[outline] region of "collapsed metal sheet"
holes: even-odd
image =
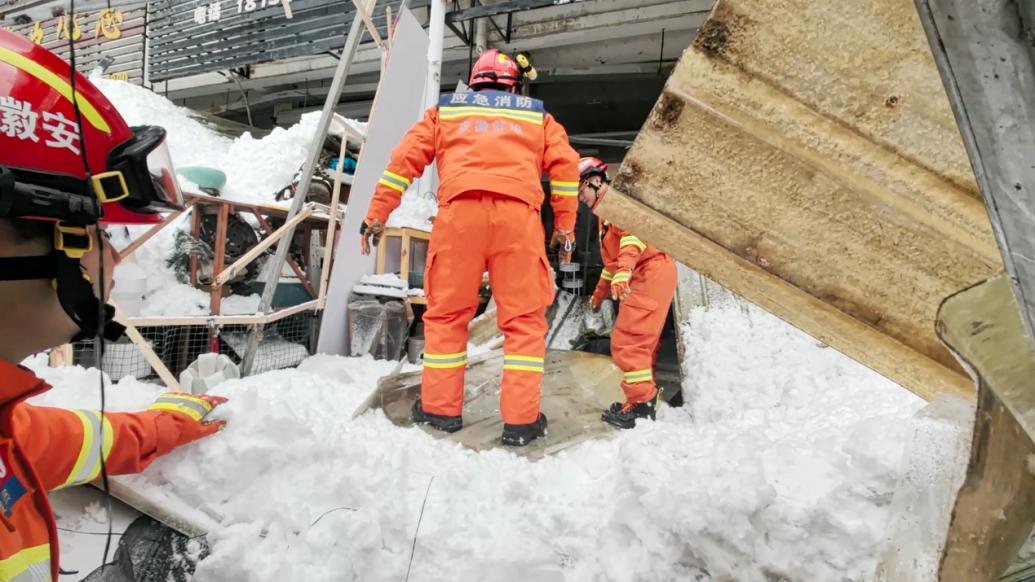
[[[1018,419],[1013,406],[1018,397],[1035,393],[1035,350],[1026,334],[1008,277],[1000,276],[954,295],[945,301],[938,315],[938,334],[971,370],[978,384],[978,397],[971,452],[966,477],[953,509],[941,561],[939,580],[946,582],[979,582],[996,580],[1007,568],[1029,536],[1035,523],[1035,444]]]
[[[948,391],[972,396],[973,385],[934,333],[935,314],[941,298],[1002,271],[1002,262],[948,102],[912,2],[905,0],[846,2],[834,0],[720,0],[679,63],[616,176],[612,193],[602,202],[598,213],[668,252],[692,268],[928,399]]]
[[[1035,61],[1030,40],[1022,36],[1021,8],[1029,15],[1035,3],[1006,0],[916,0],[919,15],[929,39],[972,162],[975,174],[986,203],[1029,339],[1035,338],[1035,195],[1035,165],[1031,162],[1035,147]],[[1035,440],[1035,386],[1027,386],[1028,393],[997,394],[1031,436]]]
[[[520,455],[536,458],[555,453],[581,442],[608,435],[614,429],[600,420],[601,411],[613,402],[624,400],[619,386],[623,375],[608,357],[580,352],[550,350],[546,356],[542,391],[541,408],[549,422],[547,437],[524,447],[507,448]],[[465,384],[464,429],[450,435],[427,427],[427,432],[433,436],[457,442],[478,451],[501,447],[502,422],[499,415],[499,399],[503,360],[503,350],[493,350],[471,361],[466,371]],[[420,371],[383,378],[377,391],[356,414],[360,414],[371,408],[381,409],[394,424],[403,427],[413,426],[409,412],[420,388]]]

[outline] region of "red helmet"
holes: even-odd
[[[491,84],[502,85],[507,87],[520,86],[522,79],[521,69],[516,61],[506,54],[496,49],[489,49],[482,53],[473,66],[469,82],[469,86],[473,89],[477,89],[481,85]]]
[[[600,175],[606,182],[607,176],[608,165],[596,157],[584,157],[579,160],[579,170],[580,180],[585,180],[594,175]]]
[[[153,223],[162,220],[157,211],[182,208],[183,199],[167,149],[164,128],[150,126],[130,128],[111,103],[87,78],[77,72],[72,79],[70,65],[46,49],[12,32],[0,30],[0,217],[49,220],[76,225],[99,223]]]

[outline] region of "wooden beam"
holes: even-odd
[[[177,391],[184,391],[176,378],[150,346],[146,339],[142,337],[136,327],[112,301],[109,301],[116,309],[115,321],[125,326],[127,335],[162,381],[170,390]]]
[[[291,307],[279,310],[266,314],[211,316],[202,315],[198,316],[142,317],[127,318],[126,321],[138,327],[190,325],[240,325],[267,324],[304,311],[316,311],[319,307],[317,299]]]
[[[289,232],[293,232],[294,227],[299,223],[309,217],[312,212],[312,207],[307,205],[294,217],[243,255],[229,267],[221,271],[213,281],[217,284],[222,285],[235,276],[245,267],[261,255],[265,250],[278,241]]]
[[[166,216],[161,223],[157,224],[140,236],[135,239],[126,247],[118,252],[118,259],[122,260],[128,257],[160,231],[186,213],[191,212],[194,203],[194,199],[188,199],[183,210],[172,213]]]
[[[213,269],[212,274],[220,273],[224,267],[228,225],[230,207],[222,204],[219,208],[215,241]],[[210,288],[210,315],[218,315],[220,312],[222,293],[222,286],[225,281],[221,282],[213,279]]]
[[[335,171],[331,202],[329,213],[331,220],[329,221],[325,240],[323,262],[321,266],[320,284],[317,298],[320,302],[321,307],[323,307],[328,286],[335,246],[338,217],[338,208],[340,201],[345,154],[347,139],[342,139],[340,146],[337,166]],[[340,119],[346,133],[353,128],[343,121],[345,119],[335,113],[335,119]]]
[[[371,10],[361,4],[361,0],[353,0],[353,3],[357,11],[357,13],[363,21],[368,32],[378,47],[383,47],[383,41],[378,31],[371,18]],[[370,3],[372,6],[373,2]]]
[[[308,278],[297,262],[290,254],[286,257],[286,261],[304,288],[308,293],[312,299],[317,299],[317,293],[309,282]],[[255,216],[260,225],[267,235],[273,234],[275,230],[259,213],[253,210]],[[306,232],[307,238],[310,231],[307,228]],[[303,244],[304,249],[309,245]]]
[[[198,275],[199,259],[196,251],[191,251],[189,259],[189,279],[192,287],[198,287]],[[196,209],[192,212],[191,219],[191,229],[190,234],[195,241],[200,241],[200,237],[202,213],[200,209]]]
[[[62,367],[72,365],[74,360],[73,344],[63,344],[63,345],[52,348],[49,355],[49,367]]]

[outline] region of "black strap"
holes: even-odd
[[[45,256],[0,258],[0,281],[11,281],[45,279],[54,279],[57,274],[57,268],[52,255],[43,255]]]

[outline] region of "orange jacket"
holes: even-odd
[[[366,216],[367,223],[376,219],[385,222],[392,211],[400,205],[402,195],[413,179],[421,175],[432,159],[436,159],[439,177],[438,202],[443,205],[466,191],[485,190],[517,198],[538,209],[542,206],[543,196],[540,180],[543,170],[550,175],[552,205],[557,229],[573,231],[578,207],[578,154],[570,147],[565,129],[544,110],[542,101],[496,90],[441,95],[438,107],[429,108],[422,119],[408,131],[402,142],[393,150],[390,162],[378,184]]]
[[[89,482],[99,477],[101,469],[98,441],[102,433],[106,471],[111,475],[141,472],[158,457],[191,440],[191,436],[182,431],[183,423],[180,413],[167,410],[153,410],[137,413],[106,413],[102,416],[96,411],[63,409],[35,406],[23,401],[47,390],[51,387],[27,369],[0,360],[0,523],[0,580],[58,581],[58,535],[46,491]]]
[[[647,245],[634,235],[607,221],[599,218],[599,227],[601,255],[604,265],[604,269],[601,274],[601,279],[608,281],[619,280],[629,281],[632,273],[637,266],[664,253],[655,247]],[[625,270],[629,275],[618,273]],[[619,274],[616,280],[615,274]]]

